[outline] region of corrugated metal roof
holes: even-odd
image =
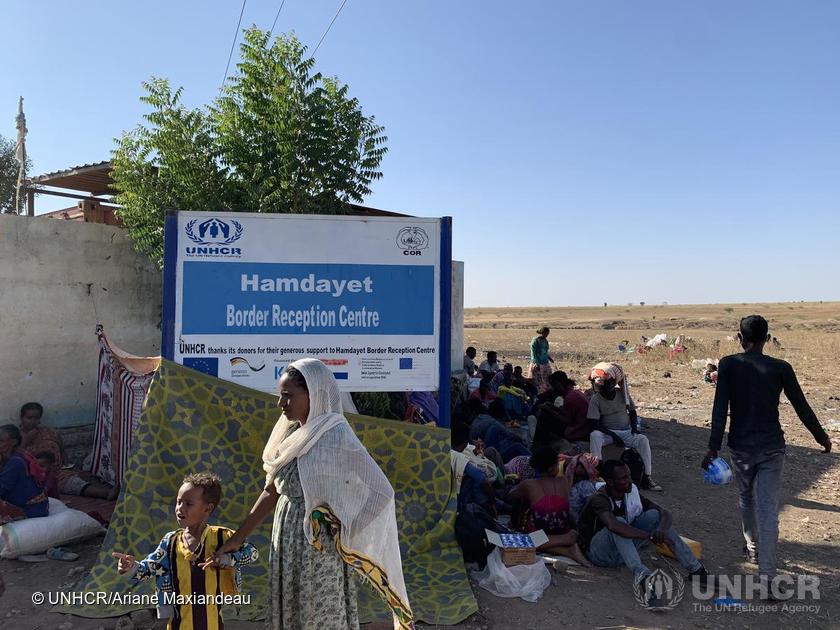
[[[111,188],[112,180],[110,174],[113,165],[110,160],[97,163],[80,165],[63,170],[32,177],[28,183],[33,184],[81,191],[96,195],[105,195],[114,194]]]

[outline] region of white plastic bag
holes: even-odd
[[[551,576],[543,561],[538,561],[531,565],[517,565],[510,567],[506,567],[501,558],[500,551],[496,547],[488,557],[486,568],[473,574],[479,586],[499,597],[511,598],[518,597],[529,602],[537,602],[551,583]]]
[[[48,548],[80,541],[101,534],[105,530],[100,523],[85,513],[74,509],[67,508],[64,503],[54,498],[49,498],[49,516],[23,519],[0,526],[0,558],[13,559],[21,555],[44,553]]]

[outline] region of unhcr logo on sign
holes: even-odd
[[[212,217],[199,223],[199,219],[194,219],[188,222],[185,227],[186,236],[197,246],[186,246],[186,254],[193,256],[203,256],[210,257],[219,256],[228,257],[232,256],[237,257],[241,256],[241,248],[228,246],[241,239],[243,232],[243,227],[241,223],[235,220],[224,221],[215,217]]]

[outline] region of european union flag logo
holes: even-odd
[[[183,359],[183,366],[202,372],[211,376],[218,377],[218,358],[214,357],[187,357]]]
[[[409,357],[404,357],[399,359],[399,370],[409,370],[413,368],[413,358]]]

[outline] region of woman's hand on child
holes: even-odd
[[[210,559],[199,565],[203,569],[219,567],[223,567],[223,556],[226,554],[235,552],[242,546],[242,542],[237,539],[235,535],[234,535],[219,547]]]
[[[118,559],[118,563],[117,567],[120,574],[125,573],[133,569],[136,564],[136,561],[133,555],[124,554],[116,552],[112,552],[111,556]]]
[[[203,570],[222,567],[221,558],[214,554],[215,555],[207,559],[203,562],[198,564],[199,568]]]

